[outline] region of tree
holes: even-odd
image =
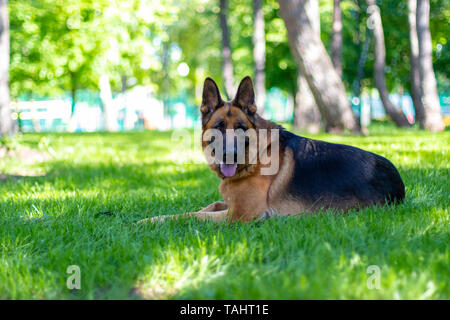
[[[330,59],[321,40],[313,30],[311,22],[306,10],[309,0],[279,0],[281,15],[285,23],[288,33],[288,37],[291,49],[296,60],[299,66],[300,71],[304,74],[318,106],[326,131],[331,132],[342,132],[345,128],[355,132],[360,131],[345,92],[345,88]]]
[[[277,0],[265,0],[264,3],[266,40],[266,87],[269,89],[275,87],[280,89],[293,97],[297,94],[297,88],[298,66],[292,54],[287,37],[287,31],[284,22],[279,13],[279,5]]]
[[[379,8],[376,4],[376,0],[367,0],[368,7],[367,11],[370,15],[370,19],[368,22],[373,31],[374,39],[374,49],[375,53],[374,68],[375,85],[380,95],[385,111],[395,123],[398,127],[408,127],[410,124],[403,112],[399,109],[390,101],[388,91],[386,86],[385,69],[385,58],[386,54],[383,30],[382,22]]]
[[[0,0],[0,136],[5,135],[13,135],[14,125],[11,117],[9,85],[9,56],[10,52],[9,33],[8,0]]]
[[[11,20],[11,84],[12,94],[14,98],[21,96],[60,96],[69,91],[72,95],[72,112],[75,105],[76,91],[81,88],[96,88],[98,81],[94,61],[96,56],[103,53],[103,45],[107,40],[103,32],[100,15],[105,9],[106,1],[95,1],[91,0],[81,1],[70,6],[63,0],[41,0],[38,6],[34,1],[26,0],[11,0],[10,6]]]
[[[361,96],[362,90],[362,82],[364,75],[364,69],[368,55],[371,39],[371,34],[370,29],[366,28],[365,37],[363,43],[358,46],[361,48],[357,66],[357,74],[355,79],[353,83],[353,93],[358,99],[359,115],[358,120],[361,127],[361,131],[365,136],[369,133],[362,120]],[[358,37],[362,36],[360,30],[358,30]]]
[[[416,19],[416,12],[417,0],[408,0],[408,5],[409,13],[408,11],[409,30],[410,52],[411,81],[411,94],[415,110],[415,118],[417,124],[418,122],[423,129],[425,114],[424,106],[422,100],[419,66],[419,48],[417,32]]]
[[[298,69],[297,74],[297,91],[295,95],[294,116],[294,128],[312,133],[318,133],[320,129],[320,114],[316,103],[305,76]],[[319,5],[317,1],[310,1],[306,4],[311,7],[306,7],[306,12],[309,16],[313,30],[320,38],[320,22]]]
[[[148,54],[151,45],[148,33],[150,23],[158,23],[162,21],[151,22],[146,5],[152,7],[151,1],[137,0],[87,0],[75,2],[69,6],[65,0],[40,0],[39,5],[33,0],[10,0],[11,31],[11,95],[13,99],[22,98],[65,96],[68,92],[71,98],[73,114],[77,100],[77,92],[81,89],[93,91],[101,91],[100,80],[102,76],[108,77],[110,82],[110,90],[104,80],[102,97],[106,97],[108,92],[121,90],[123,86],[123,77],[132,80],[131,85],[148,83],[151,75],[162,73],[151,68],[156,64],[149,59],[158,60]],[[105,114],[115,114],[104,110],[111,105],[106,102],[102,104]],[[118,125],[104,123],[106,128],[113,128]],[[75,123],[69,122],[69,129],[73,129]],[[113,119],[110,115],[104,119]],[[147,14],[142,16],[144,9]]]
[[[108,75],[104,74],[100,77],[99,81],[100,97],[103,109],[104,118],[105,122],[105,131],[118,131],[117,115],[115,107],[113,104],[110,81]]]
[[[332,55],[332,61],[335,68],[340,77],[342,75],[342,64],[341,60],[342,52],[342,17],[340,5],[341,0],[334,0],[333,20],[332,33],[331,47]]]
[[[264,113],[265,105],[265,96],[266,92],[265,83],[265,55],[266,53],[265,46],[264,14],[262,6],[262,0],[253,0],[254,18],[253,50],[254,62],[254,82],[256,98],[256,104],[259,108],[259,112],[262,114]]]
[[[222,40],[223,62],[223,75],[225,87],[226,95],[230,100],[234,90],[233,83],[233,68],[231,54],[230,37],[229,30],[227,22],[227,14],[228,4],[227,0],[220,0],[220,10],[219,15],[220,25],[222,32]]]
[[[441,131],[445,129],[442,119],[441,110],[436,85],[436,80],[433,68],[432,59],[432,45],[429,27],[429,17],[430,5],[429,0],[418,0],[416,16],[419,53],[419,71],[421,92],[424,109],[424,118],[422,119],[422,126],[426,129],[433,131]]]

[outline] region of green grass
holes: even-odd
[[[404,130],[378,125],[371,128],[371,137],[320,135],[313,138],[354,145],[387,157],[397,166],[405,182],[407,195],[405,203],[396,207],[372,208],[342,216],[326,213],[300,218],[270,219],[264,222],[225,224],[204,223],[191,219],[137,227],[134,223],[144,217],[193,211],[221,198],[218,189],[219,179],[207,167],[205,163],[183,164],[183,157],[202,159],[200,150],[179,152],[179,143],[171,140],[171,132],[64,134],[26,134],[18,138],[18,144],[49,151],[54,157],[46,162],[25,164],[9,159],[0,160],[0,174],[46,173],[41,177],[10,177],[0,181],[0,299],[95,299],[141,299],[198,299],[450,299],[450,289],[449,156],[450,132],[430,133],[413,130]],[[81,290],[68,290],[66,268],[77,264],[81,270]],[[369,265],[380,267],[380,289],[368,289]],[[114,215],[97,215],[110,210]]]

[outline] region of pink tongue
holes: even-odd
[[[221,163],[220,165],[220,169],[222,173],[225,177],[231,177],[235,175],[237,167],[237,164],[227,164]]]

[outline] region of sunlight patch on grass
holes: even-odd
[[[218,257],[207,255],[204,251],[201,256],[196,256],[194,251],[190,253],[188,249],[183,252],[166,252],[162,261],[158,264],[151,267],[138,283],[135,289],[135,293],[141,298],[146,299],[169,299],[181,294],[187,287],[191,290],[197,288],[200,284],[203,285],[225,275],[226,268]]]

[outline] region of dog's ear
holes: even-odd
[[[202,104],[200,109],[203,115],[207,115],[211,113],[224,104],[220,94],[217,84],[209,77],[205,79],[203,90],[202,100]]]
[[[245,113],[249,115],[253,115],[256,113],[255,96],[254,90],[251,78],[247,75],[240,83],[238,89],[235,99],[233,100],[233,104],[241,108]]]

